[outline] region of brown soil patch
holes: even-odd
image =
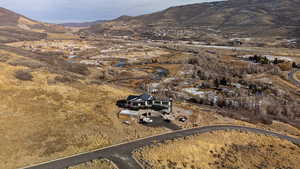
[[[295,76],[300,82],[300,72],[297,72],[295,75]]]

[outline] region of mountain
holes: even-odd
[[[223,37],[266,37],[271,36],[294,37],[300,37],[300,0],[229,0],[225,1],[204,3],[173,7],[156,13],[134,17],[122,17],[117,19],[93,26],[86,30],[95,33],[103,33],[117,35],[140,35],[154,38],[189,39],[200,39],[209,36],[213,37],[219,35]]]
[[[98,21],[86,22],[79,22],[75,23],[77,22],[69,23],[64,23],[60,24],[60,25],[68,27],[88,27],[99,24],[104,22],[106,20],[96,20]]]
[[[48,35],[45,33],[53,33],[64,32],[66,29],[62,26],[44,23],[39,22],[28,18],[22,15],[16,13],[4,8],[0,7],[0,42],[11,42],[25,40],[38,40],[46,37]]]

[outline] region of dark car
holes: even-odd
[[[127,106],[127,100],[118,100],[116,104],[118,107],[122,108],[126,108]]]

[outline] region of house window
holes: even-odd
[[[168,105],[170,103],[168,102],[162,102],[163,105]]]

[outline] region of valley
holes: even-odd
[[[270,0],[262,1],[259,9],[255,9],[256,0],[241,4],[236,0],[225,2],[215,2],[175,7],[156,13],[134,17],[123,16],[115,20],[90,22],[79,24],[73,23],[58,25],[39,22],[0,7],[0,107],[0,168],[15,169],[19,168],[34,169],[57,169],[69,167],[73,169],[131,168],[206,168],[288,168],[297,169],[299,159],[300,121],[300,57],[299,38],[297,33],[298,25],[293,24],[299,17],[297,9],[299,3],[293,0],[274,2],[280,9],[270,6]],[[284,21],[274,14],[279,11],[283,13],[282,17],[297,16]],[[167,105],[167,110],[154,107],[163,104]],[[238,10],[242,13],[236,16],[232,14]]]
[[[2,62],[2,67],[8,67],[2,71],[2,79],[7,79],[0,89],[4,98],[2,110],[2,131],[12,134],[1,142],[3,146],[14,140],[20,140],[7,150],[3,147],[3,153],[19,151],[18,155],[29,157],[17,163],[5,162],[14,166],[2,164],[8,168],[20,167],[32,164],[99,148],[155,134],[166,132],[170,130],[163,127],[149,128],[138,123],[135,118],[119,117],[119,108],[114,104],[119,100],[131,94],[155,90],[174,99],[174,113],[176,121],[171,122],[182,128],[190,128],[211,125],[240,125],[265,129],[300,138],[298,107],[297,102],[299,95],[294,91],[299,88],[287,79],[287,73],[292,70],[291,63],[289,68],[285,69],[276,66],[255,64],[237,56],[269,54],[268,50],[237,50],[194,45],[187,45],[170,42],[166,44],[159,42],[132,41],[120,39],[107,39],[98,40],[56,40],[28,41],[5,44],[11,47],[3,47],[2,56],[7,56]],[[275,49],[269,52],[275,56],[288,58],[289,62],[298,60],[297,49],[287,50],[295,55],[284,55],[282,50],[277,54]],[[279,110],[280,100],[276,99],[277,108],[272,104],[275,100],[264,92],[277,94],[291,102],[287,105],[282,104]],[[32,75],[31,80],[14,78],[18,70]],[[223,77],[228,78],[229,84],[216,86],[214,81],[208,80],[214,78],[222,80]],[[262,87],[267,91],[253,91],[246,86],[252,83]],[[183,115],[188,116],[188,121],[183,123],[177,120]],[[245,76],[230,79],[227,77],[238,76],[237,71],[244,72]],[[157,75],[157,68],[166,70],[167,74]],[[261,101],[265,102],[263,107],[258,107]],[[15,159],[19,157],[12,154],[10,159]],[[193,113],[188,115],[181,114],[186,111]],[[13,53],[14,48],[19,48],[19,52]],[[30,95],[32,99],[22,100]],[[124,121],[130,121],[130,125],[124,124]],[[240,79],[248,82],[243,84]],[[19,105],[17,109],[12,105]],[[107,44],[101,44],[104,40]],[[217,74],[220,70],[223,74]],[[275,109],[282,112],[274,112]],[[29,155],[33,153],[39,156]],[[286,110],[286,114],[281,113]],[[47,145],[45,150],[43,145]],[[20,126],[16,128],[11,126]],[[115,135],[117,130],[119,134]]]

